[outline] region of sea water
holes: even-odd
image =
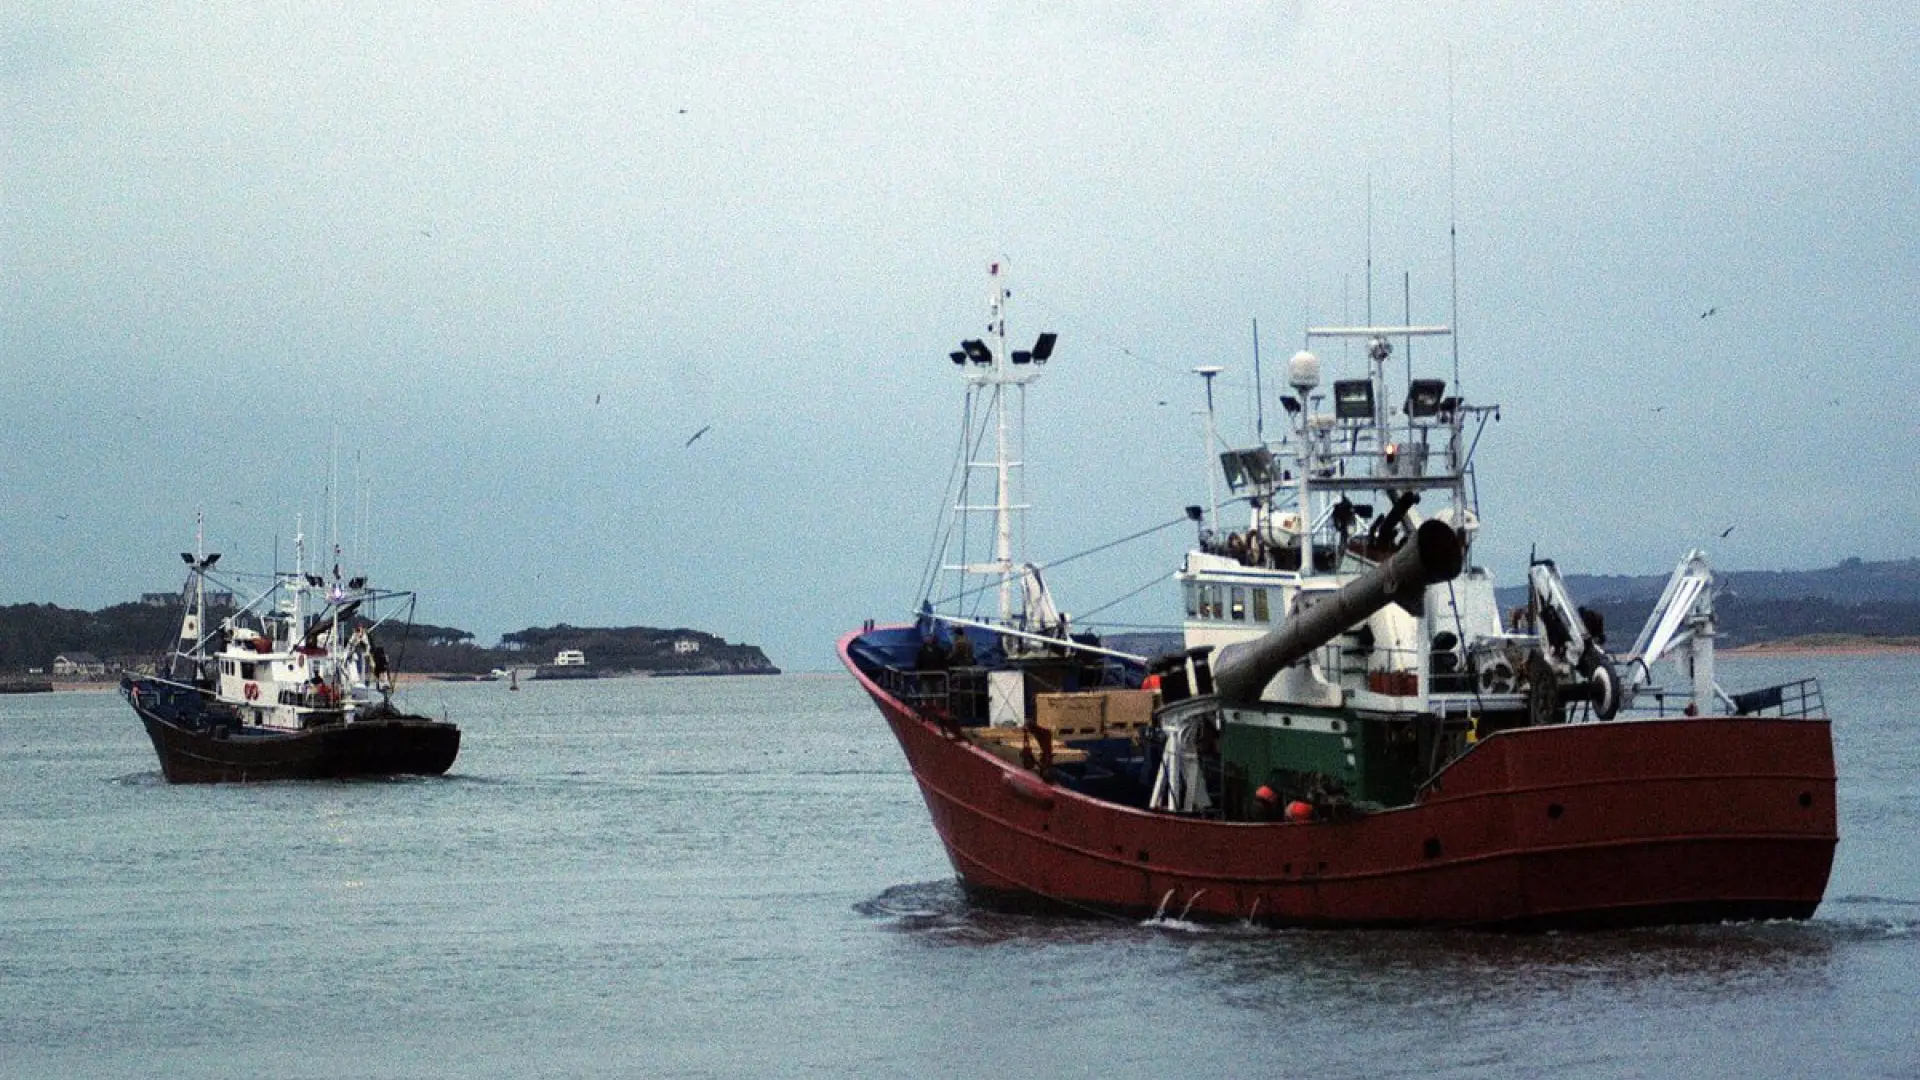
[[[111,692],[0,697],[0,1077],[1052,1077],[1920,1076],[1920,657],[1722,659],[1722,681],[1739,689],[1811,673],[1823,678],[1839,756],[1841,843],[1826,901],[1812,921],[1532,936],[1455,932],[1270,932],[1243,927],[1000,915],[970,908],[955,887],[917,791],[877,713],[845,675],[418,685],[405,692],[411,707],[461,724],[463,751],[447,778],[170,787],[130,709]]]

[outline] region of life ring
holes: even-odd
[[[244,697],[249,701],[254,701],[258,699],[260,695],[260,689],[257,683],[251,682],[247,682],[244,688]]]
[[[1604,721],[1613,719],[1618,713],[1623,697],[1617,672],[1611,664],[1599,663],[1591,674],[1591,679],[1595,689],[1594,714],[1597,719]]]

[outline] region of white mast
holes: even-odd
[[[181,552],[182,560],[189,565],[191,574],[191,595],[187,602],[174,655],[167,660],[168,675],[174,675],[177,669],[176,660],[185,660],[196,677],[199,673],[198,666],[205,623],[205,573],[220,557],[218,553],[206,554],[204,540],[204,510],[196,511],[196,540],[194,552]]]
[[[1023,470],[1023,446],[1015,445],[1018,439],[1007,398],[1009,387],[1020,391],[1020,417],[1024,417],[1024,388],[1040,375],[1039,367],[1050,357],[1055,335],[1043,333],[1031,351],[1011,351],[1007,345],[1006,308],[1010,293],[1003,280],[1003,263],[996,261],[990,267],[989,321],[984,339],[963,340],[960,351],[950,354],[955,363],[962,366],[969,394],[990,393],[995,431],[995,455],[992,461],[966,461],[968,471],[992,469],[995,479],[995,497],[992,505],[970,505],[966,498],[954,507],[957,516],[989,512],[994,516],[992,561],[950,564],[944,568],[964,574],[998,576],[999,616],[1004,625],[1014,620],[1015,583],[1025,556],[1015,550],[1014,517],[1029,507],[1016,499],[1016,470]]]
[[[999,595],[999,611],[1002,624],[1011,623],[1012,607],[1011,469],[1016,466],[1009,458],[1006,391],[1009,359],[1006,348],[1005,303],[1009,293],[999,279],[1000,264],[995,262],[990,269],[993,291],[990,303],[989,338],[993,355],[994,410],[997,430],[996,455],[995,563],[1000,574]]]
[[[196,541],[194,559],[195,600],[193,610],[193,637],[197,645],[204,624],[205,610],[205,571],[212,563],[206,557],[204,539],[204,510],[196,510]]]
[[[305,557],[303,517],[297,516],[296,522],[294,586],[292,590],[288,607],[287,641],[291,643],[304,632],[306,619],[305,599],[308,586]]]

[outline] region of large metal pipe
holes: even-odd
[[[1267,683],[1279,672],[1365,620],[1389,603],[1397,603],[1411,611],[1419,612],[1427,586],[1452,580],[1462,569],[1463,555],[1459,538],[1450,526],[1435,519],[1422,522],[1411,541],[1365,574],[1291,617],[1285,624],[1254,640],[1225,646],[1216,653],[1212,666],[1218,696],[1225,702],[1242,706],[1256,701]]]

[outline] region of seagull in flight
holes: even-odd
[[[697,431],[683,443],[683,448],[689,447],[711,429],[712,425],[708,424]]]
[[[1719,534],[1722,539],[1727,538],[1736,526],[1729,525],[1721,534]]]
[[[1700,318],[1703,319],[1716,315],[1718,310],[1716,306],[1711,306],[1701,314]]]

